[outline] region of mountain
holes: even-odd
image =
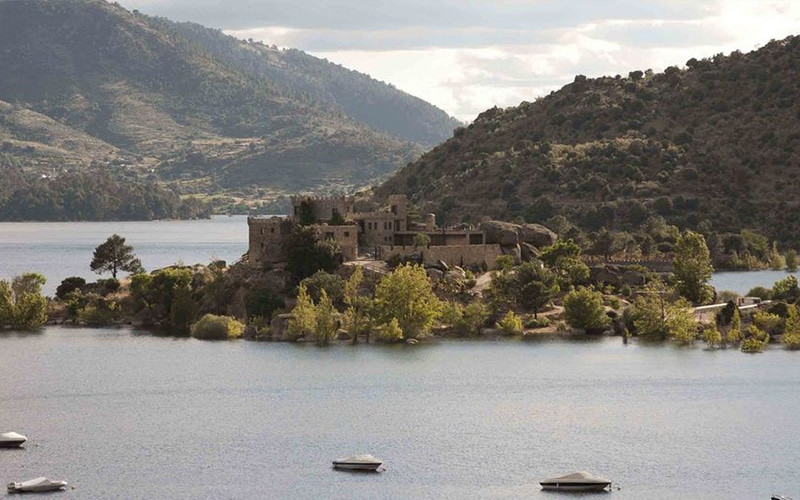
[[[585,232],[612,229],[636,232],[653,215],[660,215],[670,223],[719,235],[753,228],[782,243],[800,244],[800,176],[800,37],[790,37],[746,54],[736,51],[727,56],[688,60],[685,68],[669,67],[662,73],[633,71],[629,75],[591,79],[578,75],[573,82],[543,98],[507,109],[488,109],[466,128],[457,129],[452,137],[400,171],[375,191],[379,198],[395,192],[407,193],[422,210],[433,211],[447,222],[474,222],[484,217],[563,223],[562,215]]]
[[[91,164],[109,166],[152,179],[170,182],[184,192],[210,193],[248,188],[270,192],[351,189],[385,177],[423,152],[422,146],[443,139],[455,122],[434,107],[374,80],[296,51],[277,51],[258,44],[243,43],[214,30],[152,18],[101,0],[0,0],[0,168],[14,166],[46,175]],[[361,104],[355,103],[360,92],[364,97]],[[378,115],[396,113],[396,119]]]
[[[423,100],[398,90],[392,86],[378,81],[367,75],[315,57],[297,49],[280,49],[257,42],[239,40],[214,29],[193,23],[175,23],[166,18],[145,18],[150,25],[161,32],[188,39],[204,50],[213,58],[221,62],[235,71],[270,81],[284,92],[306,97],[331,106],[375,130],[383,132],[393,137],[403,139],[426,146],[432,146],[450,138],[454,129],[461,125],[459,121]]]

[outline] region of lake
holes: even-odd
[[[0,333],[0,427],[26,434],[30,441],[24,450],[0,450],[0,479],[7,482],[45,475],[70,482],[69,498],[445,498],[575,498],[539,491],[538,479],[584,469],[614,479],[614,498],[767,498],[773,492],[800,496],[800,446],[800,353],[774,348],[757,355],[661,345],[622,345],[619,339],[512,341],[451,341],[415,346],[344,345],[328,347],[239,341],[213,342],[153,336],[131,330],[49,327],[36,334]],[[331,459],[357,452],[369,452],[383,459],[388,470],[380,474],[355,474],[331,470]]]
[[[213,259],[222,259],[231,263],[237,260],[248,250],[248,230],[246,216],[216,216],[208,220],[124,222],[0,223],[0,279],[7,279],[27,271],[35,271],[44,274],[47,280],[44,290],[46,294],[53,295],[57,286],[65,277],[78,276],[94,281],[109,274],[101,276],[91,271],[89,267],[95,247],[115,233],[126,238],[126,243],[134,247],[134,252],[141,260],[145,269],[150,270],[165,267],[180,262],[187,264],[203,263],[207,264]]]

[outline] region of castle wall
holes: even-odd
[[[493,267],[496,259],[502,254],[500,246],[496,244],[487,244],[483,245],[464,245],[432,246],[428,248],[422,248],[410,246],[380,246],[380,259],[386,260],[396,255],[402,257],[416,253],[421,254],[424,264],[434,264],[440,260],[451,266],[480,266],[484,264],[489,268]]]
[[[315,218],[321,222],[329,221],[336,210],[342,217],[346,217],[352,210],[353,199],[344,196],[338,197],[307,197],[299,196],[292,198],[292,214],[295,218],[299,215],[300,205],[304,200],[310,202]]]
[[[291,222],[284,218],[274,217],[268,218],[248,217],[249,237],[249,244],[248,253],[251,260],[256,261],[275,263],[285,260],[282,249],[282,245],[284,238],[288,235],[291,230]]]
[[[400,227],[400,221],[396,219],[396,215],[389,212],[371,212],[355,214],[355,218],[358,222],[361,229],[361,244],[370,247],[392,244],[396,227]]]
[[[337,225],[333,226],[324,224],[314,226],[320,239],[334,239],[338,245],[341,253],[345,261],[349,261],[356,260],[357,256],[359,226],[354,224],[348,225]]]

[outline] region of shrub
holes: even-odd
[[[207,340],[222,340],[241,337],[244,329],[244,325],[235,319],[228,316],[219,316],[211,314],[207,314],[191,326],[191,335],[196,338]]]
[[[81,289],[86,284],[86,280],[81,277],[68,277],[63,280],[56,290],[55,296],[60,300],[65,300],[66,296],[73,291]]]
[[[549,318],[544,316],[540,317],[531,316],[525,319],[524,325],[526,328],[535,329],[540,328],[544,328],[550,326],[551,322]]]
[[[605,313],[602,294],[587,288],[580,287],[566,296],[564,300],[565,318],[567,322],[570,326],[588,331],[604,330],[609,324],[609,318]]]
[[[376,335],[377,340],[384,342],[397,342],[403,339],[403,332],[396,317],[389,322],[377,328]]]
[[[748,297],[757,297],[763,300],[768,300],[772,298],[772,290],[762,286],[757,286],[748,291],[746,295]],[[730,300],[736,298],[732,297],[728,299]]]
[[[717,302],[720,303],[734,301],[741,296],[737,292],[726,290],[722,290],[717,293]]]
[[[496,322],[496,327],[506,334],[511,335],[522,331],[523,327],[522,319],[511,310],[509,310],[503,318],[497,323]]]
[[[721,345],[722,341],[722,337],[720,333],[715,324],[711,324],[706,326],[703,331],[703,340],[711,347]]]

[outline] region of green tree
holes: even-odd
[[[429,246],[431,242],[431,237],[424,233],[416,233],[413,238],[413,244],[416,249],[420,247],[425,248]]]
[[[796,305],[790,305],[787,310],[787,315],[782,341],[789,349],[800,349],[800,317]]]
[[[679,298],[676,302],[672,303],[668,309],[668,314],[666,322],[666,326],[670,336],[675,340],[684,344],[691,344],[696,340],[698,331],[698,324],[694,316],[692,305],[688,301],[683,298]]]
[[[560,290],[567,290],[572,288],[576,284],[584,282],[589,276],[589,268],[583,261],[580,256],[580,246],[571,239],[564,239],[556,242],[555,244],[545,248],[541,252],[539,258],[543,263],[555,272],[558,277]]]
[[[322,240],[317,237],[317,233],[313,227],[296,226],[290,235],[284,240],[282,251],[287,257],[287,269],[293,277],[296,283],[312,275],[321,270],[330,273],[338,267],[337,255],[339,249],[333,240]]]
[[[33,330],[43,325],[47,320],[47,301],[41,294],[41,287],[46,281],[42,275],[37,273],[28,273],[14,278],[12,283],[0,279],[0,328],[7,327],[18,330]]]
[[[60,300],[65,300],[66,296],[70,293],[76,290],[80,290],[84,286],[86,285],[86,280],[81,277],[69,277],[62,280],[61,284],[57,287],[55,295]]]
[[[336,337],[338,326],[338,314],[324,288],[321,292],[319,301],[314,310],[315,322],[313,332],[317,345],[324,346],[332,342]]]
[[[363,270],[360,266],[356,266],[352,274],[345,284],[344,301],[347,307],[344,317],[344,323],[347,330],[352,335],[353,343],[358,343],[358,334],[365,334],[369,335],[373,325],[369,312],[372,305],[372,301],[371,297],[360,294],[360,288],[363,281]]]
[[[790,275],[774,283],[772,290],[772,299],[777,300],[785,300],[791,303],[796,303],[800,297],[800,289],[798,286],[798,281],[796,277],[792,275]]]
[[[105,272],[110,272],[115,280],[119,271],[124,271],[136,274],[143,272],[141,261],[134,255],[132,246],[125,244],[125,239],[116,234],[114,234],[103,243],[98,246],[94,251],[93,258],[90,264],[91,270],[101,274]]]
[[[316,218],[311,200],[305,199],[300,202],[298,209],[297,217],[299,226],[308,226],[318,223]]]
[[[442,304],[433,292],[431,283],[423,267],[416,265],[405,264],[397,268],[391,273],[383,277],[376,286],[375,299],[375,309],[377,318],[381,323],[388,324],[392,318],[396,318],[406,338],[415,338],[428,332],[436,319],[440,316],[442,309]]]
[[[295,306],[291,312],[292,315],[288,323],[288,332],[292,338],[296,338],[305,337],[313,335],[316,325],[316,309],[313,301],[307,291],[305,286],[301,284],[299,287]]]
[[[191,324],[197,319],[198,307],[192,296],[191,288],[186,284],[174,290],[172,300],[170,307],[170,324],[175,331],[182,333],[189,333]]]
[[[503,318],[496,324],[496,328],[497,328],[506,334],[510,335],[521,332],[523,328],[523,324],[522,319],[511,310],[509,310]]]
[[[396,342],[402,340],[404,335],[397,318],[392,318],[390,322],[380,326],[377,330],[377,335],[379,341],[386,342]]]
[[[681,294],[695,304],[706,303],[711,297],[711,291],[707,284],[713,273],[709,251],[704,238],[701,234],[687,230],[679,236],[674,248],[674,273],[677,280],[677,288]]]
[[[205,314],[202,318],[192,325],[190,330],[193,337],[205,340],[220,340],[231,339],[241,337],[244,329],[244,325],[233,318],[226,316],[219,316],[211,314]]]
[[[765,348],[769,341],[769,334],[756,326],[756,325],[752,324],[747,327],[744,337],[741,347],[742,352],[760,352]]]
[[[538,312],[550,302],[559,289],[555,274],[548,269],[544,267],[542,263],[537,261],[533,261],[524,263],[518,267],[514,279],[515,283],[514,290],[518,295],[516,300],[519,305],[525,309],[533,312],[535,317],[538,317]]]
[[[311,276],[302,280],[301,284],[304,284],[310,296],[316,302],[320,301],[322,290],[326,292],[328,296],[335,306],[340,307],[344,306],[345,281],[341,276],[321,270],[315,273]]]
[[[600,256],[604,257],[607,262],[610,258],[610,257],[623,250],[625,246],[626,240],[622,233],[615,231],[610,231],[604,228],[596,236],[589,251],[592,255]]]
[[[703,331],[703,340],[707,343],[709,347],[714,347],[720,345],[722,341],[722,336],[720,332],[716,326],[717,325],[713,323],[706,326]]]
[[[789,272],[793,272],[797,271],[798,267],[798,261],[797,252],[794,250],[788,250],[785,255],[785,260],[786,268]]]
[[[606,329],[610,323],[610,319],[605,313],[602,294],[588,288],[580,287],[575,290],[567,294],[564,299],[565,319],[570,326],[588,331]]]
[[[741,318],[740,313],[738,307],[736,307],[733,312],[729,330],[726,337],[726,342],[732,345],[736,345],[740,342],[742,338],[741,325]]]

